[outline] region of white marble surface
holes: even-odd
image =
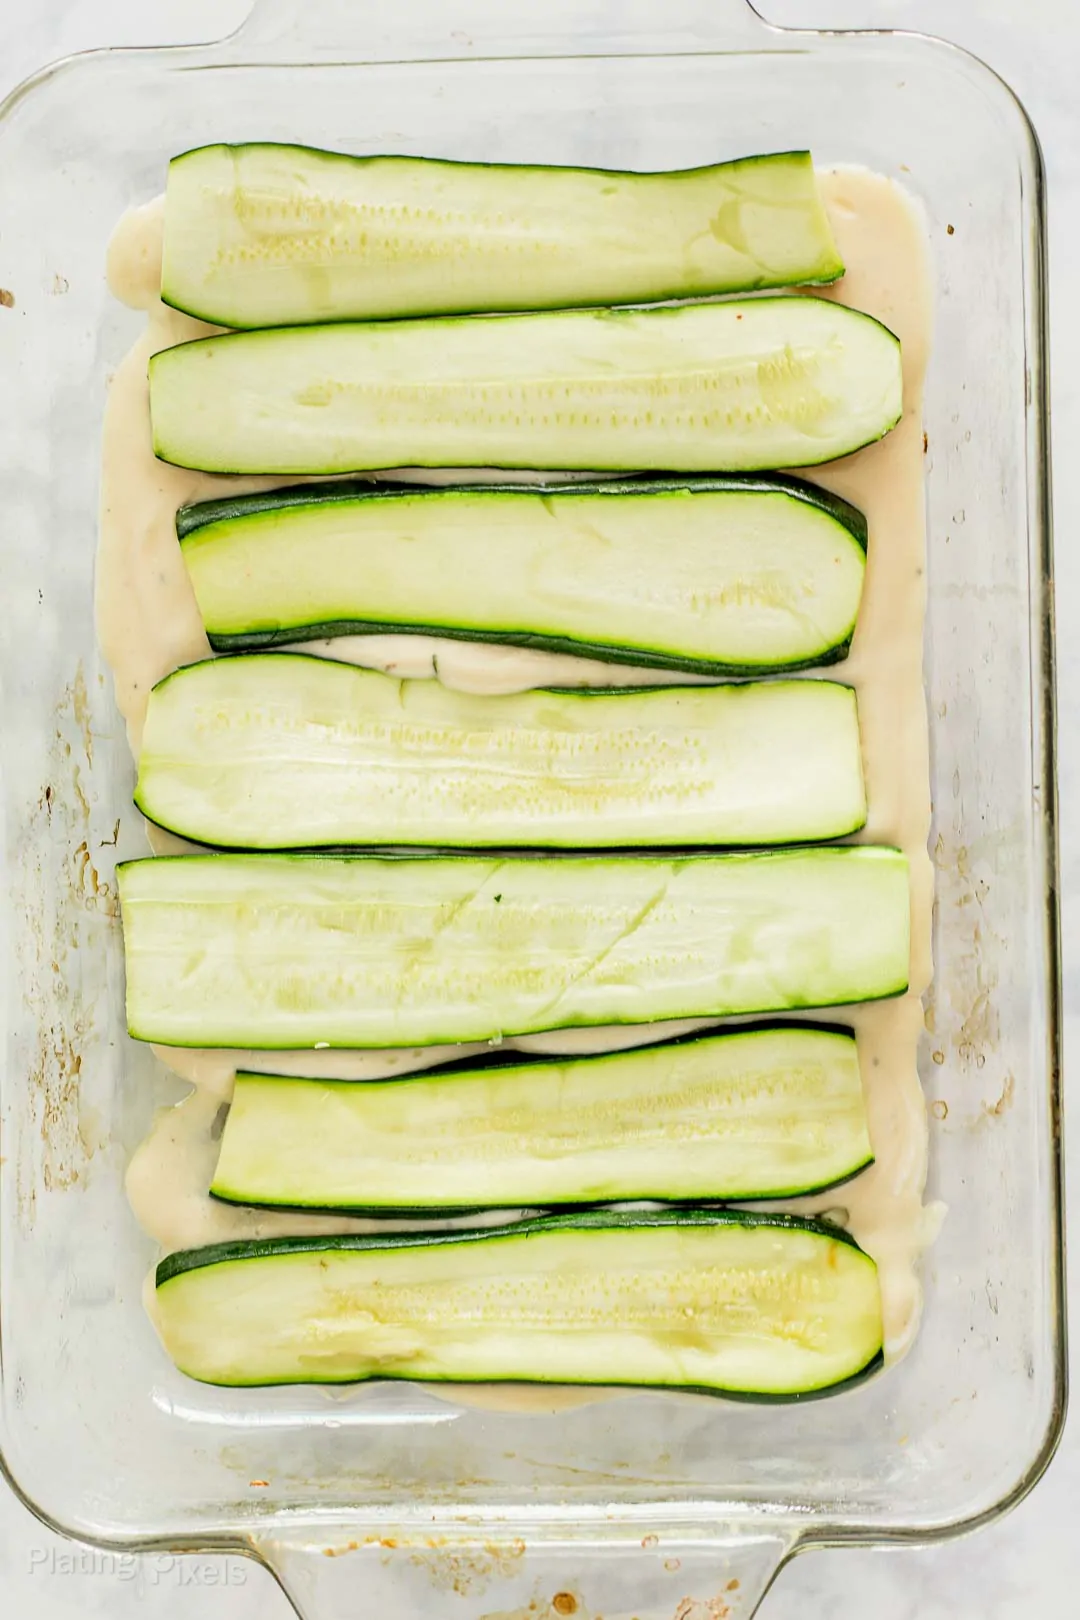
[[[1080,919],[1080,552],[1072,528],[1080,522],[1080,394],[1071,366],[1080,366],[1080,305],[1073,293],[1080,271],[1080,109],[1075,92],[1080,53],[1080,7],[1075,0],[757,0],[770,21],[798,26],[903,27],[935,33],[975,51],[1006,77],[1024,100],[1042,139],[1049,171],[1061,752],[1061,789],[1067,1043],[1071,1052],[1080,1033],[1080,956],[1071,948]],[[1080,1422],[1073,1424],[1046,1479],[1009,1519],[974,1538],[926,1552],[833,1552],[808,1555],[786,1570],[762,1607],[763,1620],[1015,1620],[1072,1620],[1080,1604],[1080,1537],[1076,1530],[1076,1505],[1080,1498]],[[67,1620],[100,1613],[116,1620],[288,1620],[289,1606],[267,1573],[243,1559],[129,1559],[83,1553],[48,1532],[0,1485],[0,1614],[24,1620]],[[222,35],[245,16],[250,0],[33,0],[29,5],[13,2],[0,14],[0,96],[45,61],[89,46],[193,41]],[[1070,1185],[1080,1184],[1079,1137],[1070,1156]],[[1080,1289],[1073,1288],[1072,1305],[1080,1321]]]

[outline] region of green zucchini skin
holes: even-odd
[[[231,1208],[272,1210],[283,1214],[352,1216],[359,1218],[394,1220],[452,1219],[498,1213],[510,1220],[521,1211],[566,1214],[592,1212],[606,1206],[594,1199],[566,1199],[514,1204],[510,1199],[493,1204],[485,1203],[458,1204],[406,1203],[372,1205],[361,1201],[356,1203],[296,1202],[235,1195],[211,1187],[207,1193],[212,1202]],[[669,1197],[644,1201],[653,1206],[661,1206],[675,1213],[688,1209],[723,1210],[729,1208],[752,1210],[755,1204],[773,1201],[774,1195],[762,1193],[735,1198]],[[813,1197],[844,1189],[876,1162],[872,1156],[849,1172],[831,1181],[775,1196],[796,1198]]]
[[[557,655],[561,654],[630,668],[664,670],[674,674],[699,674],[721,678],[762,676],[766,672],[761,665],[742,663],[695,660],[645,651],[615,648],[608,645],[528,632],[476,631],[452,626],[401,624],[387,621],[350,619],[328,620],[285,631],[256,632],[231,636],[215,635],[207,638],[216,652],[230,654],[287,649],[300,642],[354,636],[412,635],[493,646],[511,646],[523,650]],[[851,644],[850,634],[820,655],[797,661],[790,659],[767,673],[793,673],[840,663],[848,657]]]
[[[860,510],[835,493],[808,480],[777,471],[765,475],[741,474],[671,475],[645,472],[632,476],[599,480],[549,481],[533,483],[456,483],[429,485],[384,479],[336,479],[327,483],[302,484],[184,504],[177,509],[175,525],[180,542],[207,525],[278,511],[287,507],[424,497],[435,501],[462,494],[472,497],[547,500],[553,497],[580,496],[641,497],[706,493],[763,494],[783,493],[829,515],[846,528],[865,554],[868,543],[867,520]]]
[[[210,642],[217,651],[256,650],[341,634],[418,634],[527,648],[637,666],[722,676],[782,672],[832,663],[846,657],[858,609],[867,543],[866,518],[848,503],[802,480],[778,476],[623,479],[572,484],[418,486],[338,481],[190,505],[177,512],[177,532]],[[793,595],[787,608],[774,599],[763,619],[777,573],[786,570]],[[815,614],[808,618],[798,597],[807,570],[814,585]],[[652,596],[639,585],[623,607],[627,578],[652,582]],[[677,614],[664,605],[668,598],[687,603]]]
[[[203,1381],[231,1386],[302,1382],[356,1382],[371,1377],[476,1382],[570,1383],[689,1389],[747,1399],[798,1400],[835,1392],[865,1378],[882,1366],[883,1344],[880,1296],[874,1263],[847,1233],[819,1222],[783,1215],[689,1208],[626,1212],[601,1210],[535,1218],[500,1227],[247,1241],[175,1253],[159,1263],[155,1278],[159,1330],[181,1370]],[[332,1323],[337,1348],[320,1329],[305,1349],[306,1311]],[[805,1300],[814,1300],[816,1321],[805,1344],[795,1325]],[[717,1287],[726,1287],[738,1318],[727,1322]],[[378,1293],[378,1317],[369,1314],[364,1283]],[[496,1345],[483,1325],[488,1314],[501,1325]],[[750,1312],[750,1339],[741,1339]]]
[[[261,850],[390,846],[485,847],[778,846],[844,836],[865,825],[866,805],[855,693],[828,681],[796,681],[606,691],[532,692],[496,697],[454,693],[434,682],[398,680],[350,665],[285,652],[206,660],[174,672],[152,690],[143,733],[134,803],[155,823],[205,846]]]
[[[752,1213],[728,1209],[708,1209],[692,1206],[685,1209],[608,1210],[596,1209],[533,1216],[498,1227],[464,1227],[390,1232],[299,1235],[232,1240],[167,1254],[157,1264],[154,1275],[156,1288],[186,1272],[218,1264],[290,1254],[342,1250],[377,1250],[467,1244],[504,1236],[528,1236],[546,1231],[689,1226],[727,1226],[768,1227],[819,1234],[863,1252],[856,1239],[844,1228],[810,1218],[778,1212]]]
[[[787,1029],[737,1030],[684,1043],[538,1064],[469,1069],[362,1084],[239,1073],[210,1192],[229,1203],[384,1211],[597,1204],[640,1199],[693,1203],[797,1196],[830,1187],[855,1175],[873,1159],[854,1037],[796,1025]]]
[[[207,636],[215,652],[230,654],[286,649],[305,641],[355,636],[412,635],[493,646],[511,646],[527,651],[566,655],[624,667],[663,670],[676,674],[697,674],[721,678],[761,676],[766,673],[789,674],[838,664],[847,658],[851,644],[850,634],[819,655],[797,660],[788,660],[767,670],[759,664],[685,658],[532,632],[472,630],[450,625],[411,624],[352,618],[311,623],[283,630]]]
[[[642,302],[836,280],[843,270],[807,151],[775,153],[687,170],[653,173],[535,165],[478,164],[387,155],[357,157],[295,145],[247,143],[198,147],[171,160],[166,191],[162,292],[164,302],[214,324],[247,328],[350,319]]]
[[[767,1012],[845,1004],[899,994],[907,985],[910,917],[907,859],[898,851],[870,845],[721,855],[373,856],[233,855],[169,857],[122,863],[118,872],[126,950],[128,1029],[139,1038],[172,1045],[279,1048],[433,1045],[561,1028]]]
[[[748,471],[816,465],[850,453],[886,435],[903,415],[900,342],[880,321],[828,299],[775,295],[750,299],[672,306],[281,327],[199,339],[157,352],[148,362],[154,453],[172,464],[216,472],[278,474],[342,473],[412,466],[627,471],[662,466],[674,471]]]

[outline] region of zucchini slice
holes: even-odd
[[[463,163],[395,156],[358,157],[291,145],[254,143],[200,147],[171,160],[164,211],[163,301],[213,323],[243,328],[362,318],[653,301],[688,296],[833,281],[844,272],[807,151],[785,152],[670,173],[641,173],[576,168]]]
[[[907,859],[894,849],[862,846],[717,856],[325,856],[235,855],[167,857],[127,862],[118,869],[126,950],[128,1024],[133,1036],[165,1045],[265,1048],[414,1046],[480,1040],[542,1030],[843,1004],[896,994],[905,990],[910,956]]]
[[[599,469],[747,470],[817,464],[845,454],[883,436],[901,418],[901,348],[893,333],[869,316],[817,297],[775,296],[738,301],[647,309],[584,311],[277,328],[201,339],[160,351],[148,363],[154,450],[166,462],[211,471],[278,474],[327,473],[401,466]]]
[[[821,1393],[873,1372],[881,1364],[883,1339],[880,1291],[875,1263],[841,1231],[794,1217],[691,1210],[650,1213],[585,1212],[484,1229],[264,1240],[221,1245],[169,1255],[157,1268],[156,1317],[167,1350],[182,1371],[205,1382],[227,1385],[353,1382],[371,1378],[657,1386],[783,1399]]]
[[[389,1211],[600,1203],[633,1199],[685,1201],[793,1196],[823,1189],[847,1179],[873,1161],[855,1043],[851,1032],[789,1025],[714,1035],[599,1057],[466,1068],[384,1082],[359,1083],[238,1073],[211,1190],[218,1198],[237,1203]]]
[[[261,849],[367,846],[590,846],[755,845],[813,841],[847,834],[865,824],[866,808],[855,692],[834,682],[797,680],[708,687],[631,689],[613,692],[539,691],[496,697],[454,693],[431,681],[406,681],[318,658],[271,653],[210,660],[178,670],[150,693],[134,801],[151,820],[189,839],[221,847]]]
[[[631,664],[709,673],[750,674],[832,662],[846,655],[863,586],[867,532],[863,515],[835,496],[799,480],[778,477],[621,481],[573,486],[420,489],[341,481],[181,507],[176,520],[183,554],[211,644],[221,652],[330,636],[404,631],[470,640],[502,642]]]

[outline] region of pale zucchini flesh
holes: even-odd
[[[165,302],[215,324],[244,328],[361,318],[635,302],[832,281],[844,272],[807,152],[777,153],[683,171],[644,173],[560,167],[461,163],[393,156],[356,157],[292,145],[254,144],[203,146],[171,160],[165,202],[162,296]]]
[[[127,862],[118,869],[126,952],[128,1029],[140,1039],[175,1045],[285,1048],[431,1045],[560,1028],[837,1005],[897,994],[906,988],[910,950],[907,859],[895,849],[860,846],[727,855],[655,856],[192,856]]]
[[[749,470],[818,464],[849,453],[889,432],[903,412],[900,346],[894,335],[874,319],[830,300],[796,295],[681,306],[325,325],[235,333],[188,342],[153,355],[148,366],[154,450],[164,461],[209,471],[286,474],[343,472],[408,466],[594,469]]]
[[[824,1393],[871,1373],[881,1364],[883,1335],[880,1290],[874,1262],[839,1230],[789,1217],[688,1210],[619,1216],[608,1211],[546,1218],[500,1228],[237,1243],[171,1255],[158,1267],[154,1314],[166,1348],[180,1369],[195,1379],[223,1385],[353,1382],[373,1378],[650,1386],[693,1389],[764,1399],[789,1399]]]
[[[212,647],[227,652],[330,636],[401,631],[513,644],[619,662],[705,673],[747,674],[795,669],[844,657],[855,625],[865,571],[866,523],[856,508],[806,482],[778,477],[625,480],[585,485],[432,489],[340,482],[212,501],[180,509],[176,522],[184,559]]]
[[[693,1201],[795,1196],[835,1186],[873,1161],[855,1040],[849,1031],[791,1026],[747,1029],[597,1057],[457,1069],[382,1082],[329,1081],[238,1073],[210,1191],[221,1200],[255,1205],[400,1211],[602,1203],[634,1199]]]
[[[383,846],[596,847],[783,844],[841,837],[864,824],[866,811],[855,692],[822,680],[603,692],[541,691],[494,697],[451,692],[434,681],[404,681],[330,660],[274,653],[215,659],[187,667],[166,678],[150,693],[134,801],[151,820],[188,839],[224,848],[269,849]]]

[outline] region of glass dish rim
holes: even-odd
[[[1052,490],[1049,436],[1049,347],[1045,164],[1038,135],[1023,103],[1001,75],[974,52],[921,30],[882,28],[788,28],[766,21],[752,0],[740,1],[763,35],[747,54],[768,54],[768,35],[818,42],[904,41],[926,50],[961,57],[1011,109],[1023,139],[1025,333],[1029,368],[1024,426],[1031,477],[1028,484],[1029,642],[1033,736],[1041,775],[1042,803],[1039,818],[1044,899],[1040,957],[1046,968],[1048,1113],[1051,1146],[1048,1189],[1052,1379],[1047,1421],[1039,1445],[1010,1488],[999,1500],[965,1517],[925,1526],[800,1521],[796,1515],[765,1513],[750,1503],[707,1503],[708,1527],[719,1542],[738,1528],[784,1531],[787,1540],[776,1571],[797,1554],[814,1547],[930,1546],[978,1530],[1007,1514],[1033,1490],[1052,1460],[1065,1427],[1068,1386],[1064,1253],[1064,1185],[1062,1143],[1062,1004],[1060,941]],[[33,92],[67,75],[120,59],[190,60],[191,67],[436,65],[457,62],[725,56],[739,50],[737,42],[708,44],[694,50],[650,51],[637,47],[592,51],[407,52],[395,57],[347,53],[323,58],[288,39],[284,56],[251,35],[250,25],[260,10],[257,2],[248,18],[223,39],[194,44],[102,47],[61,56],[25,79],[0,102],[0,126]],[[260,1520],[255,1518],[247,1541],[239,1531],[139,1534],[92,1538],[55,1518],[20,1487],[0,1446],[0,1475],[23,1505],[53,1532],[109,1552],[212,1552],[249,1555],[266,1564],[255,1546]],[[565,1543],[571,1522],[582,1517],[580,1504],[563,1515],[545,1513],[528,1521],[538,1545]],[[268,1510],[266,1526],[318,1526],[318,1510]],[[651,1522],[700,1527],[702,1516],[667,1515],[659,1503],[647,1505]],[[638,1515],[623,1505],[607,1526],[613,1542],[627,1526],[637,1535]],[[357,1523],[376,1515],[358,1503]]]

